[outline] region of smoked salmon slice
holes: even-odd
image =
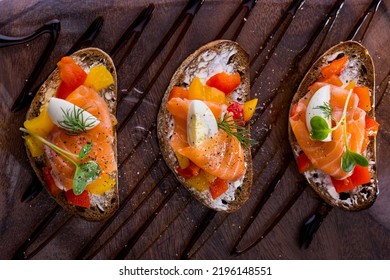
[[[336,179],[340,180],[349,176],[352,172],[344,172],[341,168],[341,160],[345,150],[345,145],[343,133],[343,125],[340,125],[337,129],[332,132],[332,141],[328,142],[317,141],[312,139],[306,126],[306,109],[312,95],[321,87],[327,85],[327,83],[315,83],[310,89],[306,96],[300,99],[294,113],[290,117],[290,124],[299,145],[311,162],[315,168],[319,169]],[[362,149],[364,138],[366,112],[358,107],[358,97],[353,93],[347,108],[347,136],[349,149],[354,152],[360,153]],[[341,119],[343,108],[348,94],[348,90],[330,84],[331,92],[330,104],[332,108],[332,119],[337,121]]]
[[[199,167],[208,173],[221,179],[232,182],[237,180],[245,175],[246,170],[245,165],[244,151],[240,143],[236,137],[231,136],[221,129],[211,138],[204,141],[198,145],[194,146],[190,146],[187,141],[187,117],[189,105],[192,100],[177,98],[172,98],[167,104],[167,108],[174,118],[175,126],[174,133],[170,141],[170,144],[174,151],[186,157]],[[205,102],[210,109],[217,120],[219,120],[226,106],[210,102]]]
[[[232,182],[237,180],[245,174],[245,163],[244,152],[239,141],[236,138],[229,135],[223,130],[219,129],[218,133],[211,138],[203,141],[202,143],[196,146],[177,147],[173,147],[173,149],[182,155],[188,158],[199,167],[208,173],[224,180]],[[172,141],[170,145],[175,144]]]
[[[94,128],[76,136],[70,135],[64,130],[56,126],[53,129],[50,135],[49,141],[60,148],[78,155],[83,146],[92,141],[92,151],[80,162],[96,161],[101,169],[101,175],[105,173],[111,173],[117,170],[117,166],[115,158],[115,154],[113,149],[114,137],[114,133],[113,126],[116,121],[115,117],[111,115],[107,104],[101,96],[91,88],[84,86],[80,86],[67,97],[66,100],[86,110],[100,120],[100,123]],[[72,189],[75,166],[64,158],[46,147],[47,161],[47,165],[51,167],[52,171],[52,175],[56,183],[57,187],[67,190]]]

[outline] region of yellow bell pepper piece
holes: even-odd
[[[51,119],[48,113],[47,106],[43,106],[42,110],[38,116],[32,119],[24,121],[24,127],[28,130],[32,132],[37,134],[42,137],[47,137],[53,128],[54,124]],[[38,157],[44,154],[44,144],[40,141],[31,136],[26,136],[25,139],[27,147],[33,157]]]
[[[221,91],[216,88],[205,85],[204,87],[205,95],[205,101],[208,101],[213,102],[219,104],[225,104],[226,100],[226,96],[224,92]]]
[[[210,185],[209,183],[203,176],[199,175],[198,176],[192,177],[188,179],[186,179],[186,183],[192,187],[196,189],[201,192],[206,190],[209,189]]]
[[[96,194],[100,195],[110,190],[116,183],[116,181],[110,177],[107,173],[104,173],[98,177],[96,180],[90,183],[86,186],[86,190],[94,194]]]
[[[212,102],[219,104],[224,104],[226,101],[226,97],[225,93],[221,91],[216,88],[205,85],[204,86],[199,77],[195,77],[191,83],[189,88],[189,92],[188,99],[193,100],[209,101]]]
[[[349,82],[345,87],[345,89],[349,91],[349,90],[354,89],[355,85],[355,81],[353,80]]]
[[[244,119],[245,121],[249,121],[252,117],[256,108],[258,101],[258,99],[256,98],[253,99],[248,101],[244,103],[243,107]]]
[[[201,192],[209,189],[210,185],[216,178],[216,177],[208,173],[203,170],[201,170],[198,176],[192,177],[188,179],[186,179],[186,183],[192,187],[193,187],[199,191]]]
[[[201,78],[195,77],[192,81],[189,88],[189,92],[188,99],[193,100],[205,100],[205,96],[204,87],[200,79]]]
[[[29,135],[24,137],[26,145],[30,152],[33,158],[34,157],[38,157],[43,155],[44,151],[44,145],[43,143],[32,136]]]
[[[180,168],[184,169],[188,167],[190,164],[190,162],[188,158],[178,153],[175,153],[177,159],[179,164]]]
[[[51,119],[48,113],[47,106],[43,106],[42,110],[38,116],[32,119],[24,121],[24,127],[28,130],[37,134],[42,137],[46,137],[50,132],[53,128],[54,124]]]
[[[91,68],[84,83],[84,85],[85,85],[92,88],[96,91],[100,91],[101,89],[105,88],[114,83],[114,79],[110,72],[108,70],[104,65],[98,65],[96,66]]]

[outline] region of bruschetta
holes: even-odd
[[[361,210],[371,206],[374,202],[379,192],[376,171],[376,137],[379,126],[375,119],[375,92],[374,65],[367,49],[359,43],[352,41],[346,41],[334,46],[324,53],[313,65],[303,79],[293,99],[290,110],[289,127],[289,135],[291,146],[298,164],[299,171],[303,173],[312,188],[330,205],[351,211]]]
[[[249,123],[257,104],[257,99],[249,100],[250,95],[248,54],[235,42],[227,40],[217,40],[204,45],[184,60],[173,76],[162,100],[157,122],[158,137],[163,157],[169,167],[183,186],[197,199],[206,206],[217,211],[233,212],[240,208],[249,197],[252,183],[252,162],[250,148],[252,142],[250,138]]]
[[[119,200],[118,193],[118,184],[116,128],[116,109],[117,87],[116,71],[112,60],[105,52],[96,48],[88,48],[80,50],[69,56],[64,57],[57,63],[58,67],[53,71],[37,92],[27,113],[23,129],[25,143],[29,160],[36,174],[51,196],[65,209],[73,214],[89,220],[101,220],[110,217],[118,207]]]

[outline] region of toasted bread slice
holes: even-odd
[[[346,41],[334,46],[324,53],[311,67],[303,79],[293,98],[290,110],[291,111],[293,105],[308,92],[308,88],[321,77],[321,68],[336,59],[346,55],[348,56],[348,62],[340,77],[345,84],[354,79],[357,86],[367,86],[370,92],[372,109],[366,114],[375,119],[375,84],[374,65],[371,57],[367,49],[359,43],[352,41]],[[304,175],[314,191],[330,205],[346,210],[353,211],[361,210],[370,207],[374,202],[379,192],[377,180],[376,167],[376,141],[375,137],[370,137],[370,141],[365,153],[363,155],[368,159],[369,163],[368,169],[371,177],[370,183],[358,186],[348,192],[338,193],[335,190],[329,176],[320,170],[316,169],[304,172]],[[289,138],[295,157],[297,157],[301,151],[298,143],[289,123]]]
[[[237,182],[233,183],[229,183],[229,189],[219,197],[214,200],[211,196],[209,190],[200,191],[186,183],[186,179],[179,175],[176,169],[179,165],[177,158],[170,144],[170,140],[173,133],[174,125],[173,119],[166,106],[170,92],[174,86],[188,87],[195,76],[199,77],[204,84],[212,75],[223,71],[231,73],[238,72],[241,78],[241,83],[239,87],[232,92],[231,98],[236,101],[242,103],[249,99],[250,90],[248,54],[235,42],[226,40],[219,40],[208,43],[197,50],[185,59],[174,74],[171,80],[163,98],[158,116],[158,138],[163,157],[169,167],[183,186],[197,199],[209,208],[219,211],[233,212],[240,208],[249,197],[252,183],[252,163],[250,147],[246,147],[244,153],[246,172],[244,176]],[[246,128],[249,130],[249,123]]]
[[[105,219],[112,215],[119,205],[118,178],[118,172],[116,171],[109,177],[115,178],[116,184],[108,191],[100,195],[95,194],[91,194],[91,208],[83,208],[69,204],[63,191],[57,197],[52,196],[56,201],[60,205],[65,209],[74,215],[79,216],[88,220],[100,220]],[[115,116],[116,112],[117,98],[117,82],[115,66],[109,55],[97,48],[87,48],[78,51],[71,55],[75,62],[80,66],[88,73],[93,66],[100,65],[104,65],[112,75],[115,83],[97,93],[104,98],[109,108],[111,115]],[[29,120],[38,116],[42,108],[56,93],[61,81],[58,68],[56,68],[40,88],[32,102],[25,119]],[[50,195],[51,193],[44,179],[42,170],[45,166],[45,156],[33,157],[27,147],[27,152],[29,160],[38,178],[47,190]],[[115,156],[115,161],[117,158],[117,154],[116,131],[113,127],[114,135],[114,142],[112,146]]]

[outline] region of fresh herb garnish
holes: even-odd
[[[82,165],[77,165],[73,181],[73,191],[75,195],[80,195],[85,189],[87,184],[97,179],[100,173],[100,169],[98,164],[94,161],[89,161],[87,162],[80,164]]]
[[[70,108],[66,109],[61,108],[63,115],[64,120],[58,122],[58,124],[61,128],[65,130],[71,135],[78,135],[82,133],[86,132],[86,130],[93,128],[96,122],[96,118],[95,117],[91,115],[86,118],[84,118],[84,114],[83,114],[88,108],[85,109],[74,106],[73,105],[73,109]]]
[[[346,150],[342,157],[341,163],[341,167],[344,172],[348,172],[352,171],[357,164],[364,167],[368,166],[368,160],[362,155],[352,151],[349,149],[347,135],[347,119],[346,121],[347,113],[347,109],[350,98],[352,94],[352,90],[350,90],[346,99],[346,103],[345,103],[342,116],[340,120],[335,127],[330,128],[327,121],[323,118],[319,116],[314,116],[310,121],[310,125],[312,126],[312,130],[310,133],[311,137],[316,140],[324,140],[328,135],[330,133],[338,128],[343,123],[343,136]],[[328,106],[324,103],[324,109]]]
[[[368,166],[368,159],[363,156],[348,149],[347,149],[345,153],[343,154],[341,164],[343,171],[348,172],[352,171],[356,165],[357,164],[364,167]]]
[[[325,118],[329,118],[331,115],[333,110],[329,103],[327,102],[324,103],[324,104],[313,108],[313,109],[317,109],[321,110]]]
[[[330,129],[328,123],[325,119],[320,116],[315,116],[310,120],[310,124],[312,128],[312,132],[311,130],[310,135],[313,139],[317,140],[321,140],[321,141],[327,138],[328,134],[332,132],[332,131],[331,127]]]
[[[24,132],[29,134],[37,139],[42,142],[54,151],[66,159],[70,162],[75,165],[76,169],[73,180],[73,191],[75,195],[80,195],[85,189],[87,184],[97,179],[101,171],[99,165],[94,161],[88,161],[80,164],[76,162],[79,160],[84,159],[87,154],[91,151],[92,147],[92,141],[83,146],[78,155],[74,154],[62,149],[33,132],[30,131],[24,128],[19,129]]]
[[[88,142],[87,144],[83,146],[79,153],[78,158],[81,159],[85,158],[86,155],[91,151],[93,146],[92,147],[92,142]]]
[[[250,147],[248,146],[252,144],[252,145],[257,143],[257,142],[250,138],[249,132],[244,126],[240,125],[241,121],[237,120],[234,120],[231,115],[227,114],[225,114],[223,118],[218,121],[218,127],[225,131],[228,134],[232,136],[237,138],[240,143],[245,147]]]

